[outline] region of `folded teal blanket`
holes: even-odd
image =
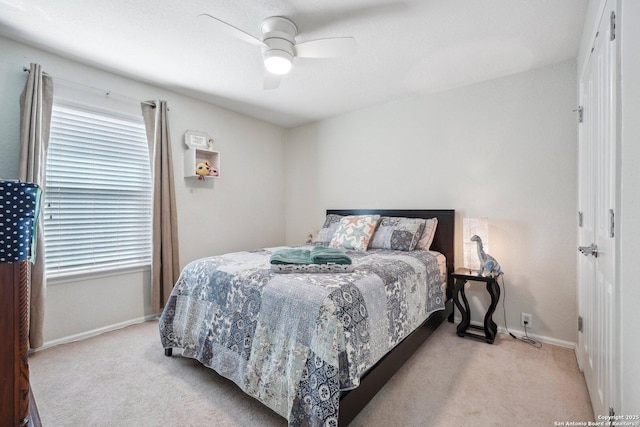
[[[274,251],[270,258],[270,264],[311,264],[312,262],[309,250],[306,249],[289,248],[285,249],[281,249]]]
[[[331,264],[349,265],[353,263],[351,259],[343,250],[336,248],[319,246],[315,246],[311,251],[310,256],[312,263],[317,264]]]
[[[282,265],[287,264],[296,264],[300,265],[309,264],[329,264],[352,265],[352,260],[342,249],[318,246],[310,250],[298,248],[291,248],[279,249],[273,252],[270,258],[270,264]]]

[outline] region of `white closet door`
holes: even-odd
[[[616,176],[616,150],[617,144],[616,127],[617,73],[615,24],[616,0],[609,0],[604,10],[588,63],[580,82],[583,117],[579,132],[579,209],[582,219],[578,234],[578,239],[581,252],[578,263],[579,314],[583,321],[582,331],[579,335],[578,356],[580,366],[584,373],[596,418],[600,415],[609,415],[611,409],[616,406],[617,374],[617,296],[615,262],[616,234],[615,226]]]

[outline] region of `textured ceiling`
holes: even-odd
[[[548,65],[576,57],[587,4],[585,0],[195,0],[0,0],[0,35],[139,80],[155,84],[282,126],[289,127],[421,93],[440,91]],[[292,70],[275,90],[262,90],[264,70],[260,49],[220,31],[208,18],[198,17],[201,12],[210,14],[260,38],[260,22],[267,16],[284,16],[293,20],[300,30],[296,42],[329,37],[353,36],[357,43],[356,55],[346,58],[322,59],[295,59]]]

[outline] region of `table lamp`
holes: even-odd
[[[464,268],[469,269],[469,274],[475,274],[480,268],[480,263],[477,248],[477,243],[470,239],[475,235],[479,236],[482,240],[482,242],[485,252],[489,253],[489,241],[488,218],[484,217],[485,218],[463,218],[463,249],[464,253],[463,264]]]

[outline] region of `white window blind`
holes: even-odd
[[[44,218],[45,249],[47,277],[53,277],[116,268],[151,264],[151,185],[149,159],[145,129],[142,118],[132,118],[55,103],[53,107],[46,171]]]

